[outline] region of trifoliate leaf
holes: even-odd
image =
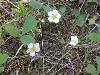
[[[4,71],[4,67],[0,67],[0,73]]]
[[[33,27],[37,25],[37,21],[33,16],[29,16],[25,21],[24,25],[23,26],[22,32],[23,34],[28,32],[33,29]]]
[[[100,41],[100,34],[98,33],[90,33],[88,36],[88,37],[91,41],[98,42]]]
[[[85,16],[83,15],[81,15],[77,17],[77,22],[78,26],[82,27],[85,21]]]
[[[34,0],[30,0],[32,1],[29,3],[30,6],[36,9],[40,9],[42,6],[40,2]]]
[[[88,64],[86,68],[86,71],[89,73],[96,73],[96,67],[95,69],[94,65],[90,64]]]
[[[31,43],[35,43],[35,39],[31,36],[29,35],[25,35],[20,38],[20,39],[22,43],[27,45],[27,44]]]
[[[73,13],[77,18],[80,14],[80,11],[78,9],[74,9],[73,12]]]
[[[5,31],[9,33],[10,35],[15,37],[19,37],[20,34],[18,28],[13,25],[11,25],[11,23],[5,26]]]
[[[0,65],[1,65],[5,62],[6,62],[8,58],[8,54],[1,54],[0,52]]]
[[[96,56],[96,60],[95,58],[97,64],[100,65],[100,57]]]
[[[66,7],[60,7],[59,12],[61,14],[62,14],[66,11]]]
[[[97,73],[100,73],[100,65],[97,65]]]
[[[47,6],[43,6],[44,12],[45,10],[48,14],[48,12],[53,10],[52,9],[49,5]]]

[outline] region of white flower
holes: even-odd
[[[58,12],[57,10],[53,10],[53,11],[48,12],[48,17],[49,15],[48,19],[51,23],[52,22],[58,23],[60,18],[61,18],[61,16]]]
[[[28,43],[28,48],[26,52],[31,54],[29,55],[31,56],[35,56],[35,52],[39,52],[40,50],[39,43],[34,43],[36,44],[31,43],[29,45]]]
[[[41,21],[42,23],[46,21],[44,20],[43,18]]]
[[[72,44],[70,45],[75,46],[77,43],[78,45],[78,40],[77,36],[71,36],[71,40],[69,44]]]
[[[28,3],[30,1],[28,0],[20,0],[24,3]]]

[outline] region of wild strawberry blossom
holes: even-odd
[[[61,16],[58,12],[57,10],[53,10],[53,11],[48,12],[48,17],[49,15],[48,19],[51,23],[52,22],[58,23],[60,18],[61,18]]]
[[[28,0],[20,0],[24,3],[28,3],[30,1]]]
[[[45,21],[46,20],[42,19],[41,22],[44,23]]]
[[[30,56],[33,56],[31,57],[35,56],[35,52],[39,52],[40,50],[39,43],[34,43],[36,44],[31,43],[29,45],[28,43],[28,48],[26,52],[30,54]]]
[[[74,45],[78,44],[78,40],[77,36],[71,36],[71,40],[69,44],[73,46],[76,46]]]

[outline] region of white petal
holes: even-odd
[[[56,10],[51,11],[56,14],[59,12]]]
[[[71,36],[71,40],[75,40],[75,37],[73,36]]]
[[[28,47],[29,49],[33,47],[33,43],[29,43],[31,44],[28,44]]]
[[[75,46],[77,44],[71,41],[69,44],[73,46]]]
[[[22,0],[23,3],[28,3],[28,0]]]
[[[36,52],[39,52],[40,50],[40,48],[39,43],[38,43],[34,44],[34,45],[36,49]]]
[[[53,22],[53,18],[49,17],[48,20],[51,22]]]
[[[76,41],[76,43],[78,43],[78,39],[77,36],[74,36],[74,38]]]
[[[35,47],[39,47],[39,43],[35,43],[34,45]]]
[[[48,16],[50,16],[54,13],[51,11],[49,13],[48,11]]]
[[[32,52],[31,50],[30,55],[31,56],[33,56],[31,57],[35,56],[35,52]]]
[[[57,18],[61,18],[61,16],[58,12],[57,14]]]
[[[76,43],[78,43],[78,39],[76,39]]]
[[[62,16],[58,13],[58,11],[57,10],[53,10],[53,14],[56,14],[58,19],[59,18]]]
[[[36,52],[39,52],[40,51],[40,47],[38,47],[37,49],[36,47]]]
[[[75,46],[76,44],[77,43],[73,43],[72,46]]]
[[[29,49],[25,52],[30,53],[32,51]]]
[[[75,39],[78,39],[77,36],[74,36]]]
[[[59,19],[55,19],[54,21],[53,19],[53,22],[58,23],[59,21]]]

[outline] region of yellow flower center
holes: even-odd
[[[75,40],[71,40],[75,43],[78,41]]]
[[[56,14],[52,14],[51,18],[52,17],[54,19],[58,18],[57,17],[57,15]]]
[[[35,51],[36,50],[35,46],[32,46],[31,51]]]

